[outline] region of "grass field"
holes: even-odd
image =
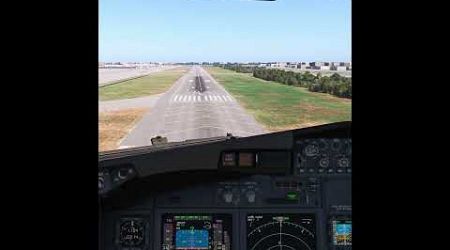
[[[133,98],[137,97],[157,94],[162,93],[168,90],[173,83],[185,73],[187,72],[187,68],[184,67],[162,71],[150,74],[150,75],[122,82],[115,84],[102,87],[99,88],[99,98],[101,101]]]
[[[272,131],[276,131],[322,124],[333,122],[351,120],[351,100],[332,96],[327,94],[310,92],[305,88],[295,87],[258,79],[253,77],[249,74],[240,73],[215,67],[216,68],[206,68],[211,75],[220,83],[224,86],[227,91],[234,96],[245,109],[253,115],[258,122],[262,124],[268,129]]]
[[[120,140],[127,135],[129,131],[138,120],[142,117],[144,113],[148,111],[148,108],[135,108],[131,109],[127,109],[118,111],[104,112],[99,113],[99,151],[112,150],[118,148]]]

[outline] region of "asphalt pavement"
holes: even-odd
[[[135,126],[120,144],[120,148],[124,148],[140,146],[151,145],[151,138],[159,135],[167,138],[169,142],[212,137],[219,136],[224,136],[228,133],[232,133],[235,136],[249,136],[268,132],[261,125],[257,123],[221,85],[215,81],[212,76],[199,66],[193,66],[188,73],[183,76],[165,93],[158,98],[151,111],[145,115]]]

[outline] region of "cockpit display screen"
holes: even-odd
[[[220,250],[231,250],[232,219],[231,215],[227,214],[164,214],[162,220],[163,220],[162,245],[162,250],[205,250],[209,249]]]
[[[352,222],[351,220],[347,220],[343,219],[345,220],[333,220],[332,224],[333,238],[333,244],[337,246],[351,246],[352,244]]]
[[[247,214],[247,250],[272,249],[284,249],[307,250],[316,250],[316,223],[314,214],[272,214]]]

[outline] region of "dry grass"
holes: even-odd
[[[119,145],[120,140],[129,133],[129,132],[136,123],[148,110],[148,108],[132,108],[118,111],[102,112],[99,115],[99,151],[103,151],[117,149]]]
[[[109,85],[99,88],[99,99],[102,101],[124,99],[134,98],[137,97],[158,94],[162,93],[166,91],[181,77],[189,70],[185,67],[181,67],[179,68],[171,69],[153,73],[146,76],[121,82],[116,84]]]

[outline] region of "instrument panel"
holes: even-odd
[[[135,200],[123,207],[104,203],[102,219],[102,240],[100,249],[135,250],[229,250],[245,249],[250,250],[285,249],[308,250],[347,250],[352,248],[351,189],[352,155],[352,138],[342,137],[324,137],[293,139],[290,150],[285,149],[269,150],[231,148],[221,151],[217,160],[219,169],[226,171],[243,169],[246,174],[236,178],[220,180],[202,181],[189,186],[164,189],[153,192],[142,191]],[[122,162],[117,168],[99,171],[99,189],[108,191],[108,185],[119,185],[124,181],[138,175],[139,171],[131,165]],[[261,170],[268,173],[257,173]]]
[[[352,142],[351,138],[317,138],[312,139],[307,139],[296,141],[296,155],[295,170],[297,175],[310,174],[347,174],[352,172]]]

